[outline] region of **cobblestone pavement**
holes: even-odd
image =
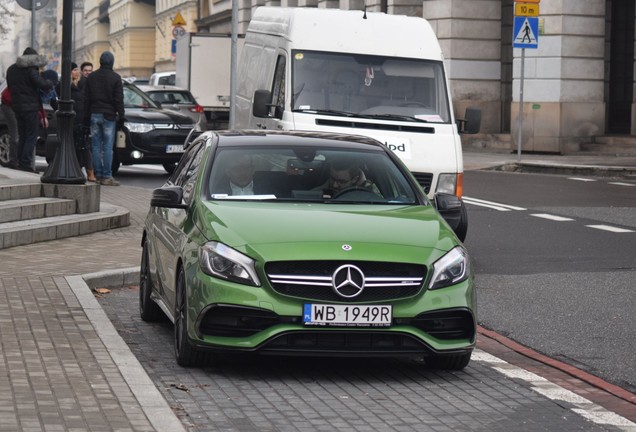
[[[586,419],[582,412],[602,413],[604,409],[535,375],[528,383],[529,373],[479,351],[466,369],[461,372],[428,371],[421,362],[405,359],[349,359],[254,356],[250,357],[226,356],[203,368],[181,368],[175,362],[172,348],[173,328],[171,323],[145,323],[139,318],[136,303],[139,287],[132,286],[113,290],[97,299],[119,332],[189,431],[331,431],[336,430],[377,431],[593,431],[636,430],[636,424],[625,421],[614,425],[594,423]],[[561,392],[561,400],[551,399],[549,394]]]

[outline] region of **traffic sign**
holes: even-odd
[[[173,38],[178,39],[183,36],[184,36],[186,32],[184,27],[178,25],[173,28],[172,33]]]
[[[540,0],[514,0],[516,4],[518,2],[525,3],[536,3],[536,4],[540,3]]]
[[[27,10],[32,10],[33,8],[34,2],[35,4],[35,10],[39,10],[43,8],[48,5],[49,1],[50,0],[17,0],[18,5]]]
[[[515,16],[539,16],[539,4],[529,3],[515,3]]]
[[[529,17],[519,16],[521,17],[514,16],[513,39],[513,48],[538,48],[538,17]]]
[[[177,13],[172,22],[172,25],[175,26],[181,26],[186,25],[186,22],[180,12],[177,12]]]

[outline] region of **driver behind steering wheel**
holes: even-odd
[[[323,184],[314,189],[323,191],[323,198],[332,198],[337,196],[347,190],[365,189],[378,195],[381,196],[381,193],[375,184],[366,178],[365,174],[361,167],[359,162],[353,157],[340,157],[332,162],[330,168],[330,174],[328,180]]]

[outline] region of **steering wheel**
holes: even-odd
[[[373,200],[377,200],[380,196],[374,192],[364,187],[358,186],[354,186],[345,188],[337,192],[331,199],[341,199],[343,196],[351,194],[357,194],[355,198],[365,201],[373,199]]]
[[[398,105],[400,107],[419,107],[428,108],[428,105],[425,104],[420,102],[415,101],[412,101],[408,102]]]

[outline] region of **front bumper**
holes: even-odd
[[[256,352],[264,354],[285,354],[345,356],[422,355],[458,354],[469,352],[475,347],[476,331],[472,279],[447,288],[430,291],[423,289],[417,295],[404,299],[380,302],[368,302],[363,304],[391,304],[393,308],[393,319],[390,327],[327,327],[305,326],[302,321],[303,304],[308,303],[326,303],[280,295],[271,289],[266,282],[263,287],[245,286],[210,277],[197,269],[188,281],[188,331],[191,343],[199,348],[222,352]]]

